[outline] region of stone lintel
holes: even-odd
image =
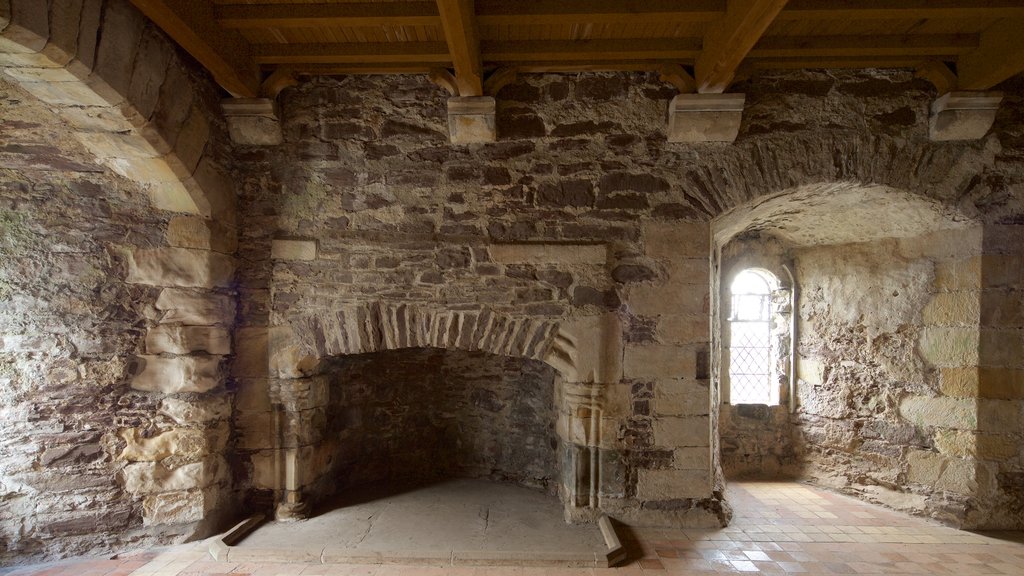
[[[936,99],[932,105],[929,129],[930,138],[934,141],[975,140],[985,137],[994,121],[1003,96],[1001,92],[950,92]]]
[[[463,144],[495,142],[497,138],[496,123],[496,102],[493,97],[482,96],[478,97],[453,97],[448,99],[448,120],[450,139],[452,144]]]
[[[228,126],[231,139],[235,144],[256,146],[269,145],[277,145],[283,143],[283,136],[276,101],[268,98],[232,98],[223,100],[221,104]]]
[[[745,94],[679,94],[670,102],[669,113],[668,142],[732,142],[736,139],[740,126],[745,100]]]

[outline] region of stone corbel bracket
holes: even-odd
[[[283,135],[276,101],[269,98],[231,98],[223,100],[221,104],[228,126],[231,139],[235,144],[253,146],[271,146],[283,143]]]
[[[450,140],[452,144],[488,143],[497,141],[496,118],[496,101],[494,97],[488,96],[473,96],[469,97],[452,97],[448,99],[448,121]]]
[[[700,143],[705,142],[735,142],[740,127],[745,100],[745,94],[679,94],[672,99],[669,108],[668,142]]]
[[[958,91],[948,93],[936,99],[932,105],[929,127],[929,137],[934,141],[978,140],[984,137],[993,125],[998,109],[1003,97],[1002,92],[968,92]]]

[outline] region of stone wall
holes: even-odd
[[[325,436],[337,451],[321,492],[327,492],[365,484],[388,485],[398,488],[407,483],[426,482],[453,477],[488,478],[494,480],[512,482],[554,494],[558,487],[558,439],[555,433],[555,371],[541,362],[481,353],[419,348],[335,358],[325,370],[325,381],[331,401],[323,410],[326,417]]]
[[[230,152],[219,115],[218,91],[187,57],[128,2],[4,0],[0,2],[0,78],[3,94],[2,133],[4,223],[0,265],[5,295],[18,304],[4,313],[0,407],[4,413],[0,492],[0,562],[8,563],[183,541],[220,528],[215,512],[232,509],[228,462],[230,396],[226,393],[223,363],[229,352],[233,315],[234,190],[223,174]]]

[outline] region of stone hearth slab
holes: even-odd
[[[564,522],[561,504],[556,497],[513,485],[477,480],[451,480],[387,493],[378,488],[355,491],[325,507],[317,516],[303,521],[264,523],[245,535],[258,520],[247,521],[215,542],[211,549],[216,559],[234,562],[383,563],[433,565],[479,565],[608,567],[622,558],[624,552],[607,517],[591,525],[571,525]]]

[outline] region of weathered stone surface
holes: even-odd
[[[215,501],[210,501],[213,493],[207,494],[200,490],[183,491],[160,493],[147,496],[143,502],[144,525],[172,525],[196,522],[203,520],[207,511],[213,507]]]
[[[731,143],[735,140],[739,132],[745,100],[745,94],[679,94],[669,103],[668,141],[693,143],[706,142],[722,142]]]
[[[224,420],[230,416],[231,406],[228,397],[218,396],[206,396],[196,400],[186,400],[175,398],[164,398],[160,404],[159,412],[169,417],[178,425],[191,426]]]
[[[135,249],[128,256],[128,275],[126,282],[159,286],[192,287],[212,288],[228,286],[234,276],[235,266],[233,259],[223,254],[202,250],[179,248],[157,248],[155,249]]]
[[[233,324],[235,315],[235,307],[231,298],[226,295],[198,292],[175,288],[165,288],[160,293],[155,305],[157,309],[163,312],[160,322],[166,324],[174,324],[204,326]]]
[[[128,492],[135,494],[147,494],[188,490],[196,488],[204,488],[214,484],[225,483],[228,479],[226,462],[221,457],[210,457],[198,462],[194,462],[170,469],[158,462],[141,462],[130,464],[123,469],[125,488]]]
[[[229,331],[225,328],[206,326],[185,326],[163,325],[152,328],[148,331],[146,339],[146,350],[148,354],[188,354],[194,352],[205,352],[211,354],[227,355],[231,353],[231,340]]]
[[[654,422],[654,441],[656,446],[671,447],[702,447],[710,445],[710,422],[708,416],[687,416],[683,417],[663,417]]]
[[[538,264],[605,264],[608,258],[606,246],[598,244],[572,245],[554,244],[491,244],[487,249],[491,259],[495,262],[505,264],[517,264],[521,263]]]
[[[119,459],[134,462],[157,462],[173,456],[179,457],[186,460],[195,460],[207,455],[209,451],[209,444],[205,434],[202,430],[179,428],[170,430],[151,437],[142,436],[142,430],[132,428],[122,430],[119,435],[127,444],[118,457]]]
[[[230,254],[234,253],[237,248],[237,236],[235,231],[229,229],[221,222],[194,216],[175,216],[169,221],[166,235],[168,244],[174,247],[208,250]]]
[[[696,378],[696,352],[694,347],[670,345],[645,345],[641,346],[626,345],[623,364],[625,377],[632,378],[669,379]]]
[[[315,241],[305,240],[296,240],[276,239],[272,241],[271,250],[271,257],[275,259],[288,260],[303,260],[308,261],[316,259],[317,251],[317,245]]]
[[[942,397],[907,396],[900,401],[899,408],[900,415],[916,425],[921,427],[930,426],[967,430],[974,430],[978,429],[977,403],[973,400]]]
[[[929,128],[929,135],[933,141],[976,140],[985,136],[993,125],[1003,95],[998,92],[960,92],[954,91],[943,95],[932,104]]]
[[[670,500],[681,498],[710,498],[712,490],[709,473],[705,470],[641,470],[639,476],[637,484],[637,496],[647,501]]]
[[[139,356],[141,369],[131,381],[132,388],[145,391],[169,393],[188,392],[207,392],[219,386],[222,380],[220,356],[185,356],[177,357]]]
[[[454,144],[466,144],[496,142],[497,138],[496,103],[494,97],[454,97],[448,99],[448,125],[450,142]]]
[[[270,99],[258,98],[231,98],[223,100],[221,104],[228,126],[228,130],[232,141],[237,144],[247,146],[270,146],[279,145],[284,141],[276,102]]]

